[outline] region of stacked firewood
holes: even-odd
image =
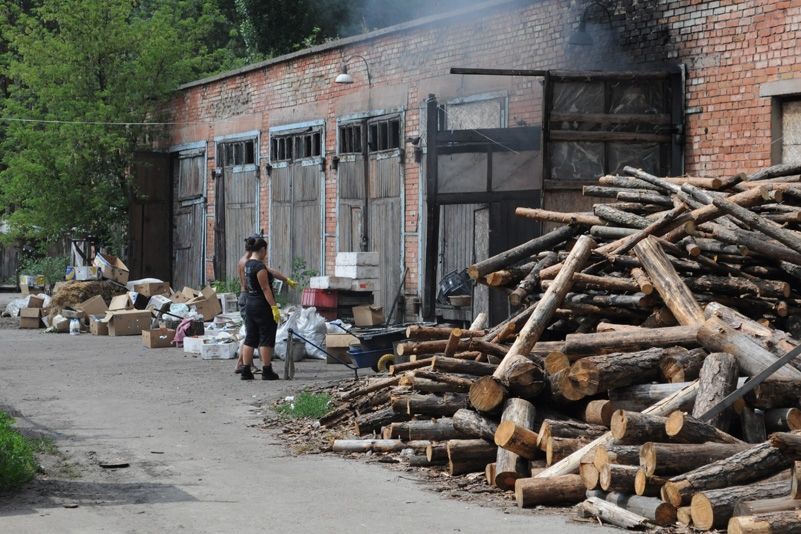
[[[566,225],[468,268],[471,278],[507,294],[514,314],[490,330],[477,322],[467,329],[412,325],[396,353],[410,361],[393,366],[389,377],[373,380],[344,394],[321,423],[326,427],[353,420],[356,439],[336,441],[334,451],[404,452],[411,466],[446,466],[451,475],[484,472],[490,485],[514,492],[520,506],[580,504],[581,512],[627,528],[683,523],[702,530],[729,526],[731,532],[801,532],[801,500],[796,500],[801,456],[801,356],[791,361],[723,410],[720,402],[799,343],[786,333],[801,305],[801,188],[798,166],[782,165],[730,178],[660,178],[626,167],[622,176],[606,176],[584,190],[585,195],[615,200],[596,204],[592,213],[560,213],[520,207],[518,216]]]

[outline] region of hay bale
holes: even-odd
[[[73,307],[99,294],[108,305],[113,297],[125,293],[126,289],[114,283],[106,280],[99,281],[75,281],[67,283],[56,292],[52,298],[52,306],[58,309]]]

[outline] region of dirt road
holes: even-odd
[[[563,516],[518,512],[511,502],[507,511],[462,503],[428,491],[423,483],[375,465],[328,456],[290,457],[275,436],[257,428],[263,402],[286,395],[305,383],[347,375],[340,367],[312,361],[298,364],[295,383],[240,382],[232,372],[233,362],[210,362],[187,357],[177,349],[146,350],[138,339],[59,335],[0,329],[0,408],[15,414],[21,426],[53,438],[64,456],[46,466],[48,474],[16,497],[0,496],[0,531],[12,533],[79,532],[301,532],[308,533],[349,532],[614,532],[573,522]],[[104,469],[99,464],[119,460],[130,463],[130,468]]]

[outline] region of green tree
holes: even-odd
[[[220,38],[216,33],[225,22],[214,0],[162,0],[155,2],[124,0],[41,0],[29,12],[9,3],[0,13],[0,32],[6,41],[7,95],[0,105],[0,116],[4,117],[0,169],[0,214],[11,226],[11,237],[58,238],[68,234],[92,234],[107,243],[123,243],[128,204],[134,194],[128,177],[135,149],[165,133],[165,127],[146,126],[141,123],[160,121],[164,103],[179,84],[210,73],[235,58],[231,48],[210,49],[206,44]],[[7,119],[30,119],[36,122],[11,121]]]

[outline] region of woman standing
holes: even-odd
[[[280,312],[275,300],[272,289],[273,276],[264,264],[267,253],[267,243],[262,237],[250,237],[247,243],[247,248],[250,252],[249,260],[246,262],[244,271],[247,300],[245,317],[246,335],[242,352],[243,366],[241,372],[241,380],[253,380],[254,376],[251,367],[253,360],[254,350],[258,348],[263,367],[262,372],[262,380],[276,380],[280,378],[273,370],[271,364],[272,353],[275,345],[277,326],[280,319]]]
[[[238,298],[238,308],[244,324],[246,321],[247,299],[247,294],[245,271],[245,264],[249,261],[251,252],[250,247],[259,239],[263,237],[261,234],[255,234],[245,240],[245,251],[243,255],[239,260],[237,266],[237,270],[240,282],[240,292]],[[291,289],[297,287],[297,282],[278,271],[269,268],[265,263],[268,271],[274,278],[287,283]],[[242,354],[240,352],[235,370],[235,374],[241,374],[242,368],[244,367]]]

